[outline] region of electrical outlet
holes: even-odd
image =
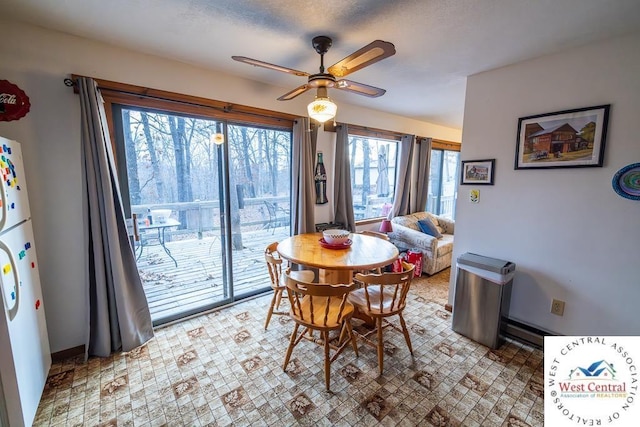
[[[552,301],[551,308],[551,313],[559,316],[563,316],[565,304],[565,302],[560,300],[553,299]]]

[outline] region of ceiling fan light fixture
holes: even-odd
[[[337,110],[337,106],[329,97],[316,96],[316,98],[309,104],[307,108],[309,117],[321,123],[322,123],[335,117]]]

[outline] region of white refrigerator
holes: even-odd
[[[51,358],[33,233],[20,143],[0,137],[0,177],[2,181],[0,203],[0,304],[2,312],[0,316],[0,426],[32,426],[51,364]]]

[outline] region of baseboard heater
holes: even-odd
[[[531,345],[541,349],[543,348],[544,336],[552,336],[556,334],[536,328],[532,326],[511,319],[507,319],[507,323],[504,331],[506,336],[520,342]]]

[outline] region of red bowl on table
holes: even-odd
[[[332,249],[345,249],[349,248],[352,244],[352,240],[351,239],[347,239],[347,240],[341,243],[335,244],[328,243],[323,237],[319,241],[321,246],[325,248]]]

